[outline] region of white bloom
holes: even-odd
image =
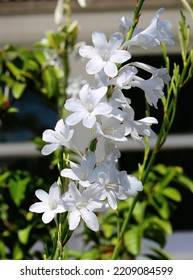
[[[61,146],[66,146],[64,147],[70,148],[71,146],[71,141],[74,131],[73,129],[69,129],[69,126],[63,123],[65,122],[62,119],[58,121],[55,127],[55,130],[48,129],[43,132],[43,136],[42,137],[43,141],[51,143],[46,145],[45,145],[41,151],[43,155],[48,155],[57,149]]]
[[[110,80],[108,84],[110,85],[114,85],[118,87],[120,89],[130,89],[131,87],[131,85],[130,84],[136,74],[137,74],[138,70],[133,66],[127,66],[129,65],[122,67],[118,74],[118,76]]]
[[[54,19],[56,24],[58,25],[62,24],[63,20],[64,16],[63,18],[64,5],[64,1],[62,0],[58,0],[57,3],[54,13]]]
[[[104,69],[105,74],[110,77],[114,77],[117,75],[118,71],[116,63],[123,63],[130,59],[131,57],[130,53],[128,51],[119,49],[121,46],[123,42],[123,35],[119,32],[112,34],[108,42],[107,41],[105,34],[101,31],[95,31],[92,35],[92,39],[94,47],[90,46],[82,46],[79,51],[81,56],[90,59],[86,66],[86,70],[88,74],[96,74],[103,70]]]
[[[143,190],[143,186],[141,181],[134,176],[130,175],[128,175],[126,171],[122,171],[121,174],[122,174],[120,182],[122,186],[123,185],[126,186],[126,192],[128,196],[136,196],[138,192]]]
[[[165,42],[165,43],[170,45],[174,44],[174,42],[171,38],[171,32],[170,34],[171,24],[167,21],[160,21],[160,16],[164,11],[163,7],[157,11],[157,12],[152,20],[150,25],[144,30],[135,35],[128,41],[124,44],[124,47],[129,47],[133,45],[138,45],[145,49],[160,45],[160,42]]]
[[[127,141],[127,139],[125,136],[125,126],[116,118],[112,116],[102,116],[101,119],[101,123],[96,123],[96,124],[93,128],[94,132],[93,137],[103,136],[104,137],[110,139],[114,141]]]
[[[86,80],[85,81],[82,77],[79,77],[75,78],[71,78],[70,77],[68,86],[66,90],[66,94],[70,97],[76,98],[78,95],[83,85],[85,85],[87,83]]]
[[[89,228],[94,231],[98,231],[99,227],[98,219],[97,218],[93,211],[97,212],[98,211],[104,211],[105,209],[104,203],[98,202],[94,200],[95,196],[94,192],[96,191],[92,188],[88,188],[81,193],[76,187],[74,183],[72,181],[69,185],[69,191],[64,195],[63,199],[65,207],[69,212],[70,210],[69,221],[69,228],[70,230],[74,230],[79,224],[81,218],[83,219],[87,226]]]
[[[66,210],[64,207],[60,194],[60,188],[56,182],[50,187],[49,192],[50,193],[48,193],[41,189],[37,190],[36,191],[35,193],[38,199],[42,201],[41,202],[37,202],[31,205],[29,209],[29,211],[37,213],[43,213],[42,217],[42,221],[45,223],[48,223],[52,221],[55,217],[57,213],[62,213],[66,211]]]
[[[124,16],[120,18],[119,21],[119,31],[123,34],[124,38],[127,36],[127,32],[128,33],[131,26],[132,22],[129,16]]]
[[[106,138],[105,137],[104,146],[104,152],[105,150],[104,160],[109,161],[113,161],[111,160],[115,161],[122,156],[121,155],[121,154],[117,146],[116,142],[110,139]]]
[[[112,109],[110,105],[108,105],[106,101],[105,103],[104,97],[107,91],[107,87],[101,87],[97,89],[94,89],[90,88],[88,84],[87,84],[82,87],[82,88],[79,94],[80,99],[76,98],[72,98],[67,100],[65,106],[65,108],[69,111],[75,112],[73,114],[69,115],[66,119],[66,123],[69,125],[75,125],[81,121],[83,121],[83,125],[88,128],[92,128],[96,122],[96,117],[99,115],[105,115],[110,113]]]
[[[133,139],[137,141],[141,141],[142,139],[141,135],[142,136],[153,137],[157,136],[156,135],[150,127],[152,124],[156,124],[158,123],[156,119],[153,117],[146,117],[142,119],[138,120],[134,120],[134,111],[131,106],[128,105],[128,106],[123,109],[123,111],[125,114],[123,121],[123,122],[125,126],[125,136],[129,135],[130,134]]]
[[[152,74],[152,76],[158,77],[162,79],[166,85],[171,79],[168,73],[168,69],[166,68],[161,68],[159,69],[144,63],[138,62],[133,62],[129,64],[132,65],[142,69]]]
[[[86,0],[77,0],[80,6],[84,8],[86,7]]]
[[[95,154],[92,152],[90,151],[86,153],[82,159],[80,164],[81,165],[70,162],[71,169],[66,168],[61,171],[61,176],[69,178],[73,180],[77,180],[81,186],[87,187],[91,186],[89,179],[94,169],[96,161]]]
[[[139,189],[140,191],[142,186],[141,182],[137,180],[129,181],[130,177],[125,176],[127,175],[126,171],[124,171],[120,172],[120,171],[116,169],[115,164],[113,161],[111,162],[105,162],[98,165],[95,169],[95,173],[93,173],[93,180],[96,183],[97,197],[100,200],[107,200],[110,207],[115,210],[117,209],[117,200],[124,200],[128,198],[131,194],[135,195]],[[134,183],[131,187],[131,182]]]
[[[131,82],[131,86],[134,87],[138,87],[142,89],[145,93],[145,96],[148,103],[152,106],[153,105],[156,109],[157,107],[157,105],[158,99],[162,98],[164,95],[163,89],[164,87],[164,83],[162,79],[161,78],[152,76],[150,79],[145,80],[139,77],[135,76],[135,80]]]

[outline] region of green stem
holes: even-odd
[[[140,14],[141,9],[145,1],[146,0],[141,0],[136,2],[138,2],[136,5],[134,12],[134,14],[131,26],[126,38],[126,41],[130,40],[137,24],[139,20]]]

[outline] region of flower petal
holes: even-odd
[[[101,57],[96,57],[98,58],[93,58],[89,61],[88,62],[86,66],[86,69],[87,73],[93,75],[91,74],[96,74],[100,72],[103,68],[105,64],[105,63],[102,59]]]
[[[99,229],[99,225],[98,220],[95,214],[87,209],[86,208],[82,208],[80,211],[82,216],[82,218],[85,222],[88,228],[89,228],[94,231],[98,231]]]
[[[54,211],[46,211],[42,216],[42,221],[46,224],[52,221],[55,215]]]
[[[71,170],[73,169],[68,169],[66,168],[61,171],[61,176],[64,177],[71,178],[69,179],[75,180],[79,180],[79,179],[76,174]]]
[[[117,203],[115,195],[113,191],[109,191],[107,194],[107,197],[109,205],[112,209],[116,210],[117,208]]]
[[[83,125],[87,128],[92,128],[94,125],[96,121],[96,119],[95,115],[91,114],[87,114],[83,119]]]
[[[48,203],[49,201],[49,196],[47,192],[41,189],[39,189],[35,191],[35,195],[36,195],[38,199],[45,203]]]
[[[74,230],[78,225],[80,221],[81,213],[77,210],[75,210],[71,212],[68,219],[69,224],[69,228],[70,230]]]
[[[113,34],[110,36],[109,42],[109,46],[112,52],[113,51],[119,49],[121,47],[123,40],[123,35],[119,32],[117,32]]]
[[[80,100],[76,98],[71,98],[67,100],[65,104],[65,106],[66,110],[74,112],[81,112],[85,110],[85,108],[82,103],[81,100]]]
[[[66,118],[66,123],[71,126],[75,125],[80,122],[83,118],[85,114],[85,112],[76,112],[70,115]]]
[[[43,147],[41,151],[42,155],[48,155],[52,153],[54,151],[60,147],[60,144],[56,143],[57,144],[51,143],[53,144],[48,144]]]
[[[96,56],[98,56],[98,53],[96,49],[92,46],[86,46],[88,45],[80,47],[79,52],[79,54],[83,57],[90,59],[91,59]]]
[[[43,202],[37,202],[33,204],[32,204],[29,209],[29,211],[37,213],[42,213],[48,210],[50,208]]]
[[[107,44],[107,41],[106,36],[102,31],[98,30],[94,32],[93,31],[92,37],[92,41],[96,49],[99,50],[103,49]]]
[[[104,71],[106,74],[107,75],[110,77],[114,77],[118,74],[118,70],[116,65],[112,62],[108,61],[104,66]]]
[[[116,50],[112,52],[110,57],[110,61],[116,63],[123,63],[130,59],[131,58],[131,54],[128,51],[124,50]]]

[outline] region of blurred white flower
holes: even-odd
[[[86,7],[86,0],[77,0],[80,6],[84,8]]]
[[[57,25],[61,25],[63,23],[64,17],[63,12],[64,14],[64,0],[58,0],[57,3],[54,13],[54,18],[55,22]]]
[[[81,77],[78,77],[74,78],[70,78],[69,81],[68,86],[66,90],[66,95],[67,93],[68,97],[76,98],[78,95],[83,85],[85,85],[87,83],[86,80],[85,80]]]

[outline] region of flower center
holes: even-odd
[[[85,105],[88,111],[91,112],[93,111],[93,104],[91,102],[87,102]]]
[[[100,54],[104,61],[108,61],[110,57],[110,53],[108,49],[104,49],[100,51]]]
[[[55,200],[50,200],[48,204],[51,210],[55,210],[57,208],[57,204]]]

